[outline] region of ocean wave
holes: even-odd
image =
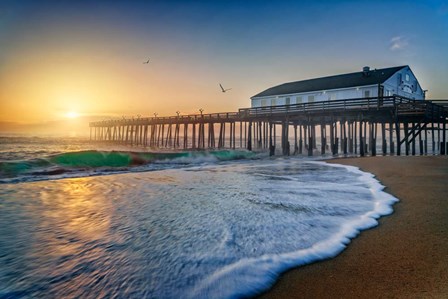
[[[69,152],[46,157],[26,160],[0,162],[0,183],[12,183],[24,181],[44,180],[65,177],[69,174],[72,176],[89,176],[114,172],[112,173],[131,171],[146,171],[200,164],[245,159],[250,159],[256,157],[255,153],[244,150],[208,150],[165,152],[142,152],[120,151],[103,151],[90,150],[86,151]]]

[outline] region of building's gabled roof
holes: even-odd
[[[367,73],[362,71],[358,72],[338,75],[318,78],[286,83],[272,87],[254,96],[251,98],[269,96],[307,92],[336,89],[371,85],[382,84],[394,74],[407,66],[400,66],[396,67],[370,70]]]

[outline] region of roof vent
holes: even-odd
[[[370,75],[370,67],[368,66],[364,66],[363,69],[363,76],[367,77],[368,76]]]

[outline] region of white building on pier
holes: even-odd
[[[425,93],[409,66],[402,66],[371,70],[367,65],[361,72],[359,72],[337,75],[294,82],[286,83],[272,87],[252,97],[251,96],[251,107],[263,107],[285,105],[354,98],[375,97],[379,95],[388,96],[397,95],[417,100],[424,100]]]

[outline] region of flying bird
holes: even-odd
[[[149,64],[150,59],[149,59],[145,62],[142,63],[144,64]]]
[[[229,90],[231,90],[231,88],[226,89],[225,90],[221,84],[219,84],[223,93],[224,93]]]

